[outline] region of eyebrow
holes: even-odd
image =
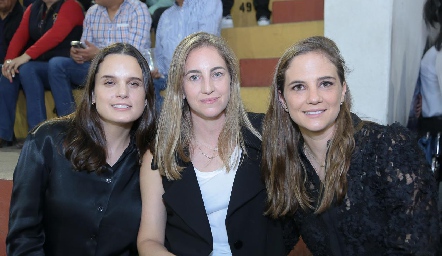
[[[317,81],[321,81],[330,79],[332,80],[336,80],[336,78],[331,76],[321,76],[323,77],[319,77],[317,80]],[[294,80],[287,84],[288,85],[299,83],[304,83],[304,81],[300,80]]]
[[[110,75],[104,75],[100,77],[100,79],[115,78],[117,77]],[[127,77],[126,80],[135,80],[142,81],[142,79],[138,77]]]
[[[185,76],[189,75],[187,74],[201,73],[201,71],[197,70],[191,70],[187,71],[184,75]],[[218,67],[214,67],[210,69],[210,72],[212,72],[216,70],[221,69],[225,70],[227,69],[221,66],[216,66]]]

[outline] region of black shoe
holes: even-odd
[[[7,141],[3,139],[0,138],[0,148],[9,147],[13,146],[13,142],[11,141]]]

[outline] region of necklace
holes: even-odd
[[[211,160],[218,156],[218,153],[216,153],[212,156],[210,156],[203,152],[203,151],[199,145],[198,142],[196,145],[199,150],[200,150],[201,154],[210,160]],[[216,148],[214,149],[211,150],[215,152],[216,152],[219,150]]]
[[[325,162],[321,165],[320,163],[313,154],[310,149],[305,143],[304,145],[304,152],[309,159],[313,159],[315,163],[319,165],[321,169],[325,167]]]
[[[203,145],[202,146],[213,151],[218,151],[218,147],[212,148],[208,146],[208,145],[197,140],[196,139],[196,143],[199,145]]]

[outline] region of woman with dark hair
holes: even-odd
[[[257,130],[261,125],[262,115],[246,113],[240,97],[239,67],[235,55],[222,38],[207,33],[202,32],[188,35],[176,48],[171,64],[166,92],[165,103],[160,116],[155,149],[154,168],[149,164],[153,158],[149,151],[144,156],[140,179],[143,203],[142,218],[138,239],[139,255],[190,255],[194,256],[221,255],[267,255],[271,256],[284,255],[282,240],[282,231],[278,222],[264,215],[266,194],[260,171],[259,162],[261,155],[261,137]]]
[[[8,255],[27,255],[31,254],[50,255],[137,255],[136,241],[141,213],[141,199],[139,185],[140,155],[151,149],[155,133],[155,115],[154,92],[148,64],[139,51],[130,45],[118,43],[103,49],[92,62],[87,79],[83,98],[76,112],[66,117],[50,120],[38,126],[28,135],[21,153],[14,175],[9,224],[9,231],[6,242]]]
[[[276,69],[271,91],[270,105],[263,126],[263,154],[262,167],[268,193],[268,214],[274,217],[285,216],[292,220],[284,229],[286,248],[288,252],[301,236],[313,255],[434,255],[439,244],[436,182],[423,154],[406,128],[396,124],[385,126],[362,120],[351,112],[351,98],[349,88],[345,78],[346,66],[338,48],[332,40],[319,36],[305,39],[288,48],[279,61]]]

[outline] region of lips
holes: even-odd
[[[218,97],[212,97],[214,98],[210,98],[202,99],[201,102],[207,104],[211,104],[215,102],[220,98]]]
[[[318,115],[326,111],[324,110],[316,110],[312,111],[305,111],[303,112],[307,115]]]
[[[112,107],[118,109],[126,109],[131,108],[131,106],[126,104],[113,104]]]

